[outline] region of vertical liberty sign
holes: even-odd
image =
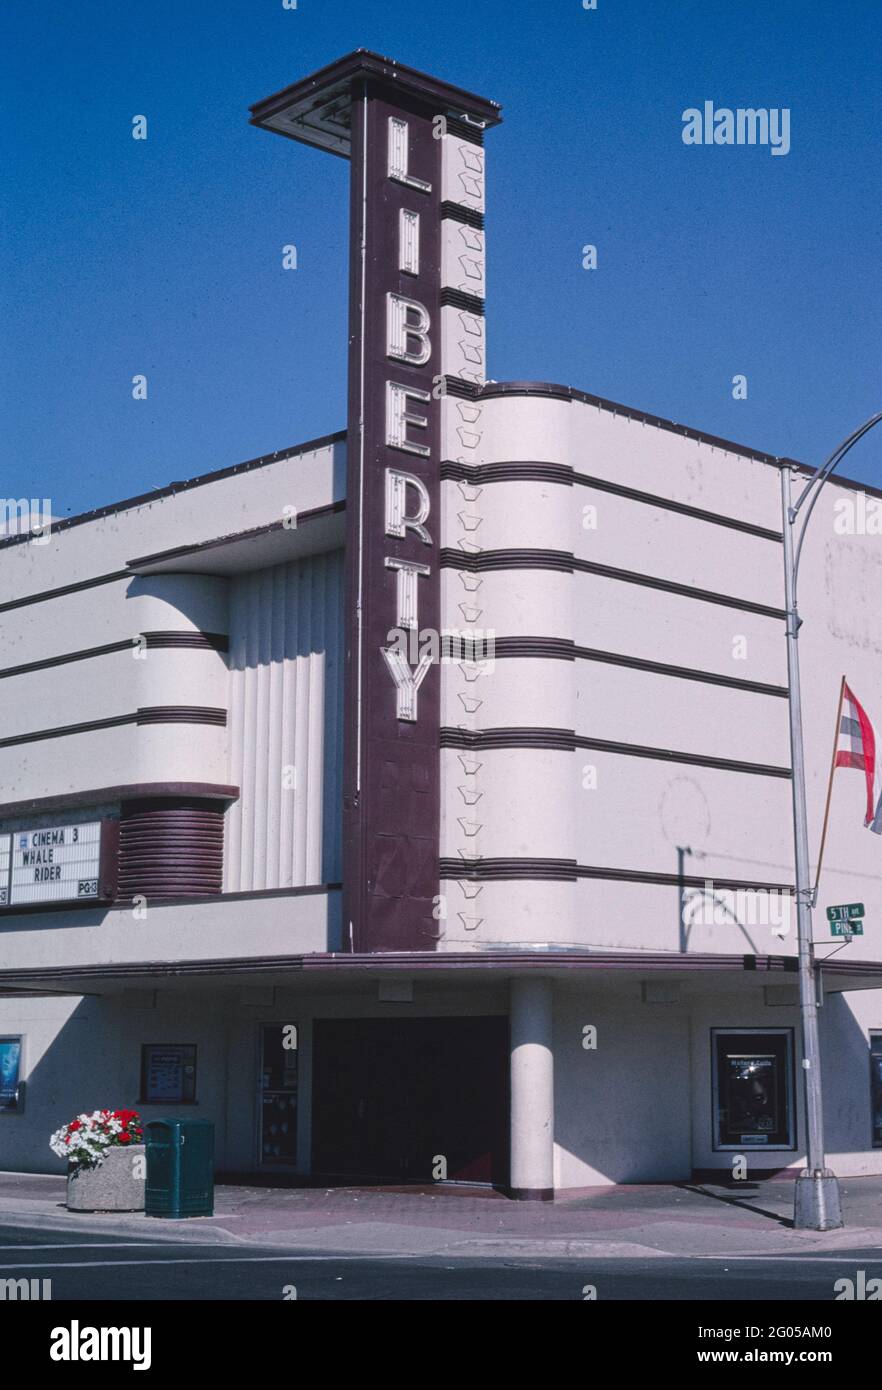
[[[362,49],[254,106],[252,123],[350,159],[350,292],[347,429],[344,814],[344,937],[353,951],[432,950],[438,937],[440,786],[440,670],[436,659],[421,653],[420,632],[439,634],[442,626],[440,576],[440,462],[445,390],[457,397],[476,395],[484,380],[483,283],[483,130],[501,120],[497,105]]]

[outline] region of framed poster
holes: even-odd
[[[733,1029],[713,1031],[714,1095],[714,1149],[790,1148],[794,1146],[792,1055],[792,1031],[788,1029],[770,1030]]]
[[[10,870],[12,854],[12,836],[8,833],[2,833],[0,837],[0,908],[8,907],[10,899]]]
[[[871,1106],[872,1142],[874,1147],[882,1147],[882,1031],[872,1031],[870,1036]]]
[[[23,1106],[23,1100],[21,1092],[22,1036],[0,1036],[0,1113],[20,1113]]]
[[[141,1071],[141,1090],[140,1103],[173,1104],[194,1103],[196,1096],[196,1046],[189,1044],[146,1044],[142,1046]]]

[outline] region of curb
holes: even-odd
[[[0,1205],[0,1226],[33,1227],[70,1234],[80,1231],[84,1234],[117,1235],[140,1234],[147,1242],[166,1243],[163,1230],[174,1234],[176,1240],[195,1243],[240,1245],[248,1242],[224,1227],[201,1224],[216,1218],[188,1218],[184,1221],[140,1216],[114,1217],[86,1212],[79,1213],[60,1211],[48,1213],[41,1207],[31,1208],[24,1204],[11,1210]]]

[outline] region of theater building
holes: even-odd
[[[348,418],[340,432],[178,483],[0,543],[0,1162],[6,1170],[58,1171],[48,1135],[80,1110],[109,1105],[213,1120],[219,1171],[331,1181],[493,1182],[522,1197],[542,1198],[591,1185],[685,1179],[746,1159],[751,1177],[801,1166],[803,1145],[782,540],[782,490],[808,468],[565,386],[488,378],[485,333],[485,144],[504,137],[495,103],[361,50],[253,107],[254,140],[276,132],[351,160],[351,303]],[[815,928],[829,1163],[841,1176],[882,1172],[882,861],[879,838],[864,828],[864,778],[837,771]],[[811,845],[818,847],[841,676],[882,719],[882,538],[859,520],[881,495],[841,479],[828,485],[814,516],[801,576],[803,670]],[[825,905],[863,902],[865,931],[848,945],[829,934]],[[305,152],[279,145],[279,185]]]

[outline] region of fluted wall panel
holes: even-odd
[[[228,813],[225,891],[242,891],[303,886],[340,880],[342,756],[342,551],[331,551],[288,564],[249,573],[232,581],[230,599],[230,778],[241,790],[240,798]]]

